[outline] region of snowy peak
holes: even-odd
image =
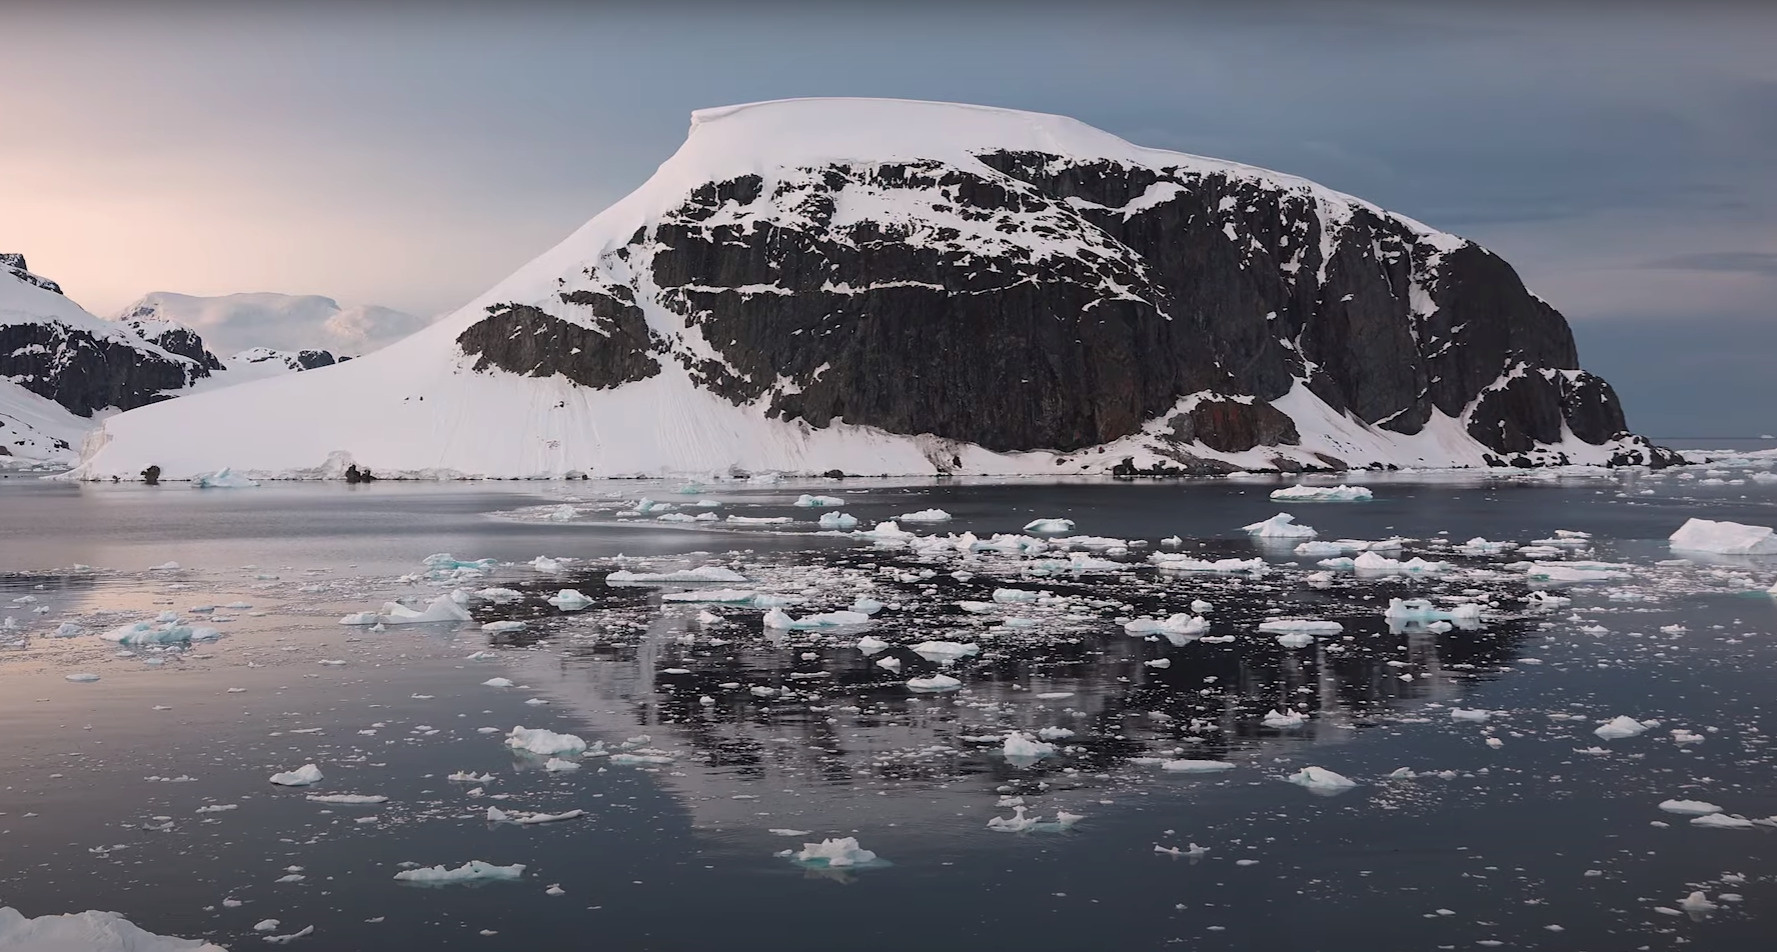
[[[374,350],[417,331],[429,323],[426,319],[376,305],[343,306],[330,297],[257,292],[208,297],[156,291],[121,310],[114,319],[143,326],[170,324],[182,326],[200,335],[220,353],[232,353],[259,346],[290,352],[309,350],[359,354]]]
[[[685,144],[643,185],[471,304],[396,346],[308,380],[305,375],[112,421],[110,442],[84,472],[232,465],[267,473],[332,473],[347,456],[380,472],[516,476],[705,474],[740,469],[873,474],[984,472],[1164,474],[1350,467],[1665,462],[1672,457],[1629,433],[1609,384],[1582,371],[1564,318],[1525,289],[1509,265],[1479,246],[1290,175],[1132,144],[1067,118],[981,107],[888,100],[796,100],[698,111]],[[180,426],[226,426],[215,451],[149,460]]]
[[[60,284],[30,272],[24,255],[19,253],[0,253],[0,269],[10,273],[11,277],[19,281],[60,295],[62,291]]]

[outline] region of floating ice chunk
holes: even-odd
[[[383,795],[329,794],[310,794],[306,797],[309,801],[341,805],[369,805],[385,803],[389,798]]]
[[[1709,900],[1703,891],[1693,891],[1684,899],[1679,902],[1679,908],[1685,912],[1694,916],[1703,916],[1719,908],[1718,904]]]
[[[845,505],[845,500],[838,497],[803,494],[799,496],[793,505],[805,508],[828,507],[836,507]]]
[[[877,524],[870,530],[858,532],[858,535],[871,538],[880,541],[903,541],[914,538],[914,534],[900,528],[896,521],[885,521]]]
[[[269,779],[271,783],[283,786],[307,786],[318,782],[324,777],[316,764],[311,763],[292,771],[283,772],[272,775]]]
[[[585,815],[584,810],[576,809],[557,814],[513,812],[504,811],[496,807],[488,807],[486,818],[488,823],[507,823],[517,825],[535,825],[569,820],[579,818]]]
[[[101,680],[100,676],[96,674],[83,672],[66,675],[63,679],[69,682],[80,683],[89,683]]]
[[[1625,564],[1589,562],[1557,563],[1534,562],[1530,563],[1514,563],[1512,567],[1524,569],[1529,580],[1558,583],[1578,583],[1614,581],[1629,577],[1631,573],[1631,567]]]
[[[979,654],[979,646],[974,643],[965,643],[942,641],[926,641],[913,646],[911,650],[926,660],[941,663],[953,663],[961,658]]]
[[[338,620],[340,625],[367,626],[379,624],[381,620],[379,613],[366,611],[347,614]]]
[[[825,839],[819,843],[805,843],[800,851],[794,854],[795,861],[803,865],[818,868],[865,868],[887,864],[875,852],[862,848],[854,836],[834,839]]]
[[[1448,611],[1435,608],[1430,601],[1423,599],[1405,599],[1391,598],[1383,616],[1393,631],[1410,626],[1423,626],[1445,621],[1461,629],[1473,629],[1480,626],[1480,607],[1472,603],[1461,604]]]
[[[387,625],[456,622],[471,620],[471,614],[448,595],[441,595],[432,601],[424,611],[417,611],[395,602],[385,603],[380,613],[380,623]]]
[[[876,661],[876,666],[892,672],[899,672],[902,667],[902,663],[898,658],[892,657],[886,657]]]
[[[1701,816],[1722,813],[1724,809],[1717,805],[1703,801],[1670,799],[1661,802],[1657,807],[1663,811],[1682,815]]]
[[[731,583],[748,581],[741,574],[721,566],[704,566],[695,569],[658,573],[617,570],[607,576],[606,583],[610,585],[678,583]]]
[[[0,907],[0,952],[226,952],[223,947],[200,940],[157,935],[141,929],[118,913],[93,910],[75,913],[27,918],[13,907]]]
[[[661,598],[662,602],[679,603],[753,604],[759,606],[759,597],[756,591],[749,589],[719,588],[715,589],[696,589],[691,591],[662,594]]]
[[[1294,555],[1306,557],[1341,556],[1349,550],[1347,546],[1335,541],[1314,541],[1310,540],[1296,545],[1293,550]]]
[[[564,504],[556,507],[548,512],[545,517],[550,520],[561,522],[570,521],[578,516],[579,510],[572,505]]]
[[[881,652],[892,646],[888,643],[873,636],[866,635],[856,642],[855,647],[867,657]]]
[[[483,686],[498,688],[509,688],[514,686],[514,682],[507,678],[503,677],[495,677],[482,682]]]
[[[1299,485],[1271,491],[1270,499],[1282,501],[1337,502],[1366,502],[1373,500],[1373,493],[1369,488],[1344,485],[1329,487]]]
[[[222,633],[216,628],[184,626],[168,621],[162,624],[147,622],[137,622],[115,628],[100,635],[103,640],[126,645],[159,644],[180,644],[218,640]]]
[[[1500,555],[1518,547],[1515,543],[1490,541],[1481,537],[1475,537],[1456,547],[1455,551],[1463,555],[1478,557]]]
[[[1768,527],[1691,518],[1668,538],[1670,547],[1676,550],[1731,555],[1754,555],[1777,554],[1777,532]]]
[[[1302,633],[1291,633],[1277,636],[1275,640],[1280,645],[1287,648],[1304,648],[1314,643],[1315,639],[1313,635]]]
[[[882,602],[862,596],[858,596],[848,610],[869,616],[873,616],[882,610],[885,606]]]
[[[770,629],[787,630],[814,629],[864,624],[870,622],[870,617],[862,613],[843,610],[806,616],[800,619],[796,619],[780,609],[774,607],[764,616],[763,625]]]
[[[660,754],[634,753],[618,753],[610,756],[609,761],[612,765],[624,766],[659,765],[672,763],[672,757]]]
[[[1156,552],[1152,554],[1148,561],[1162,571],[1221,573],[1225,574],[1244,573],[1261,574],[1266,571],[1265,561],[1261,558],[1243,560],[1231,558],[1209,561],[1182,555]]]
[[[1309,526],[1295,524],[1293,515],[1286,513],[1279,513],[1269,519],[1244,526],[1244,531],[1257,538],[1312,538],[1319,534]]]
[[[1023,526],[1024,531],[1055,534],[1056,533],[1065,533],[1073,531],[1075,524],[1073,520],[1062,518],[1038,518]]]
[[[1053,756],[1056,752],[1055,745],[1034,739],[1028,734],[1020,732],[1009,732],[1003,741],[1002,752],[1006,759],[1016,764],[1021,762],[1028,764],[1045,757]]]
[[[1454,567],[1451,563],[1440,561],[1430,561],[1417,557],[1404,561],[1382,556],[1373,551],[1368,551],[1361,554],[1351,561],[1350,569],[1362,575],[1417,574],[1433,574],[1445,572]],[[1332,567],[1323,562],[1323,567]]]
[[[566,570],[567,560],[554,558],[546,556],[538,556],[527,564],[535,571],[552,574],[559,573]]]
[[[901,522],[924,523],[938,523],[950,521],[952,517],[949,513],[941,509],[932,508],[898,515],[897,521]]]
[[[548,756],[564,754],[578,754],[587,751],[587,742],[575,735],[557,733],[543,728],[531,729],[515,726],[507,736],[505,742],[507,746],[515,750],[540,756]]]
[[[197,475],[192,481],[193,488],[257,488],[260,483],[236,473],[226,467],[213,473]]]
[[[905,683],[909,689],[916,692],[931,693],[952,691],[960,689],[961,683],[958,679],[939,673],[926,678],[916,678],[910,679]],[[886,662],[894,659],[885,659],[878,664],[886,667]]]
[[[1335,772],[1316,766],[1309,766],[1286,777],[1289,782],[1300,785],[1317,794],[1330,795],[1344,792],[1356,786],[1355,782]]]
[[[495,634],[511,632],[523,630],[527,627],[527,623],[521,620],[500,620],[486,623],[481,626],[482,631]]]
[[[494,778],[492,774],[485,774],[477,775],[470,771],[461,771],[448,775],[447,780],[458,782],[483,783],[491,782]]]
[[[1625,716],[1617,716],[1596,729],[1593,734],[1608,741],[1638,736],[1646,731],[1648,727],[1632,718]]]
[[[849,514],[841,512],[827,512],[820,516],[818,522],[820,528],[834,530],[850,530],[855,528],[859,522],[857,518]]]
[[[1185,613],[1176,613],[1163,620],[1141,617],[1124,623],[1124,631],[1130,635],[1143,636],[1151,634],[1174,635],[1186,637],[1200,635],[1209,630],[1208,620]]]
[[[1489,720],[1492,715],[1492,711],[1481,709],[1465,709],[1458,707],[1454,707],[1449,710],[1452,720],[1458,720],[1474,722],[1483,722]]]
[[[1689,823],[1694,826],[1721,829],[1753,829],[1757,824],[1753,821],[1744,817],[1730,815],[1723,813],[1717,813],[1693,817]]]
[[[575,589],[560,589],[556,595],[549,598],[547,602],[561,611],[577,611],[585,608],[592,604],[592,599]]]
[[[1264,726],[1276,729],[1293,729],[1302,727],[1306,721],[1306,717],[1299,712],[1291,710],[1274,710],[1266,714],[1261,722]]]
[[[1025,832],[1038,824],[1038,818],[1026,816],[1026,807],[1017,804],[1014,808],[1014,816],[1009,818],[996,816],[989,819],[986,825],[990,829],[1003,832]]]
[[[644,497],[638,501],[631,511],[640,514],[651,514],[671,511],[677,508],[676,504],[665,502],[660,502]]]
[[[499,866],[478,860],[473,860],[453,870],[442,865],[405,870],[394,874],[395,880],[420,885],[446,885],[488,881],[516,880],[521,878],[526,867],[522,864]]]
[[[1343,631],[1343,625],[1335,621],[1303,619],[1272,619],[1261,623],[1258,627],[1258,632],[1270,634],[1280,634],[1297,633],[1317,635],[1339,634]]]
[[[566,772],[581,769],[581,765],[577,762],[566,760],[556,757],[551,757],[544,763],[544,769],[548,772]]]
[[[1193,759],[1171,759],[1162,761],[1159,765],[1163,771],[1179,773],[1211,773],[1232,770],[1237,765],[1224,761]]]
[[[1002,604],[1012,604],[1029,603],[1038,601],[1042,593],[1033,591],[1005,588],[994,589],[992,596],[994,602]]]

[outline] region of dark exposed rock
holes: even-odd
[[[161,472],[161,467],[157,465],[151,465],[141,472],[141,476],[144,482],[149,485],[158,485]]]
[[[0,375],[84,417],[106,407],[129,409],[164,399],[196,378],[202,368],[188,361],[162,356],[108,336],[101,336],[54,321],[0,325]]]
[[[56,294],[63,294],[62,289],[58,283],[30,272],[24,255],[20,253],[0,253],[0,268],[11,273],[17,279]]]
[[[1169,418],[1171,436],[1181,443],[1200,442],[1208,448],[1221,452],[1243,452],[1260,445],[1299,444],[1300,438],[1293,419],[1269,404],[1255,401],[1241,402],[1229,399],[1205,399],[1198,402],[1189,410]]]
[[[511,304],[491,307],[489,316],[463,332],[456,341],[465,353],[478,358],[473,369],[484,370],[494,367],[535,378],[558,374],[589,388],[610,388],[658,375],[661,366],[653,353],[658,347],[638,307],[607,293],[580,291],[561,295],[564,304],[584,307],[582,314],[590,318],[591,327],[554,317],[534,307]]]
[[[183,326],[157,320],[146,321],[133,317],[126,316],[118,321],[133,330],[142,338],[168,352],[189,359],[206,372],[223,370],[223,364],[215,355],[207,350],[203,341],[197,333]]]

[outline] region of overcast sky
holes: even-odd
[[[968,2],[533,5],[156,3],[0,3],[0,250],[20,252],[93,312],[109,313],[148,291],[313,293],[429,314],[452,310],[552,244],[643,180],[682,140],[692,108],[800,95],[886,96],[972,102],[1068,114],[1140,144],[1218,156],[1300,174],[1473,239],[1499,252],[1574,323],[1583,362],[1619,386],[1636,429],[1659,436],[1777,433],[1777,43],[1777,4],[1464,3],[1160,4],[1112,0],[1054,5]]]

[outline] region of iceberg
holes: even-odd
[[[870,622],[870,616],[859,612],[842,610],[805,616],[798,620],[779,608],[772,608],[764,617],[763,623],[766,628],[782,630],[798,630],[848,626],[864,624]]]
[[[157,935],[140,928],[118,913],[93,910],[75,913],[27,918],[13,907],[0,907],[0,952],[227,952],[223,947],[200,940]]]
[[[1302,485],[1273,490],[1270,494],[1270,499],[1282,501],[1327,502],[1366,502],[1373,500],[1373,493],[1369,488],[1343,485],[1332,487],[1317,487]]]
[[[1037,532],[1050,534],[1072,532],[1075,526],[1075,522],[1069,519],[1061,518],[1039,518],[1028,523],[1022,528],[1027,532]]]
[[[162,644],[183,644],[193,642],[215,641],[221,637],[221,632],[214,628],[185,626],[170,622],[158,625],[150,622],[137,622],[115,628],[100,635],[102,639],[120,644],[131,645]]]
[[[1725,555],[1758,555],[1777,554],[1777,532],[1769,527],[1691,518],[1668,538],[1671,549]]]
[[[865,868],[888,864],[874,852],[860,847],[857,839],[853,837],[826,839],[819,843],[804,843],[802,850],[792,855],[795,861],[803,865],[818,868]]]
[[[1293,515],[1286,513],[1279,513],[1269,519],[1244,526],[1243,530],[1256,538],[1286,539],[1293,538],[1302,539],[1313,538],[1318,535],[1317,531],[1308,526],[1295,524]]]
[[[556,595],[549,598],[547,602],[561,611],[577,611],[585,608],[592,604],[592,599],[575,589],[560,589]]]
[[[914,692],[927,693],[946,692],[960,689],[961,683],[958,679],[939,673],[926,678],[914,678],[906,681],[906,686]],[[885,659],[881,664],[893,659]]]
[[[1306,717],[1299,712],[1291,710],[1278,710],[1274,709],[1266,714],[1261,722],[1263,726],[1278,729],[1294,729],[1302,727],[1306,721]]]
[[[395,602],[385,603],[380,613],[380,623],[392,625],[467,621],[471,619],[471,614],[448,595],[441,595],[432,601],[424,611],[417,611]]]
[[[974,643],[965,643],[942,641],[926,641],[912,646],[911,650],[926,660],[943,664],[950,664],[962,658],[979,654],[979,646]]]
[[[929,523],[938,523],[950,521],[952,517],[949,513],[941,509],[932,508],[909,513],[904,513],[897,517],[898,522]]]
[[[823,529],[838,530],[852,530],[858,525],[858,518],[843,512],[826,512],[819,517],[819,527]]]
[[[845,505],[845,500],[838,497],[801,494],[792,505],[805,508],[828,507],[836,507]]]
[[[881,652],[891,647],[889,643],[872,636],[866,635],[858,640],[854,647],[866,656],[871,656]]]
[[[1286,777],[1288,781],[1304,787],[1315,794],[1330,795],[1344,792],[1356,786],[1355,782],[1335,772],[1316,766],[1310,766]]]
[[[1016,765],[1022,764],[1027,765],[1044,757],[1053,756],[1056,752],[1055,745],[1037,740],[1028,734],[1020,732],[1010,732],[1005,737],[1002,747],[1002,752],[1005,758]]]
[[[1594,730],[1595,735],[1605,740],[1623,739],[1638,736],[1648,730],[1647,726],[1632,718],[1625,716],[1617,716]]]
[[[734,583],[747,581],[745,577],[734,571],[720,566],[704,566],[695,569],[658,573],[619,570],[611,572],[606,578],[607,585],[679,583]]]
[[[442,865],[404,870],[393,875],[396,880],[417,885],[442,885],[463,884],[480,882],[517,880],[521,878],[526,867],[522,864],[499,866],[478,860],[472,860],[460,867],[451,869]]]
[[[283,786],[305,786],[314,784],[322,780],[323,776],[317,765],[310,763],[296,770],[278,773],[273,775],[269,778],[271,783]]]
[[[576,735],[556,733],[543,728],[531,729],[515,726],[507,736],[505,742],[507,746],[517,751],[542,756],[584,753],[587,749],[586,741]]]
[[[230,468],[226,467],[213,473],[203,474],[194,477],[192,481],[193,488],[254,488],[259,486],[258,482],[235,473]]]
[[[1391,598],[1383,616],[1392,630],[1397,631],[1410,627],[1424,626],[1439,622],[1447,622],[1458,628],[1470,630],[1480,627],[1481,611],[1479,604],[1469,603],[1459,604],[1447,611],[1435,608],[1427,599],[1406,599]]]

